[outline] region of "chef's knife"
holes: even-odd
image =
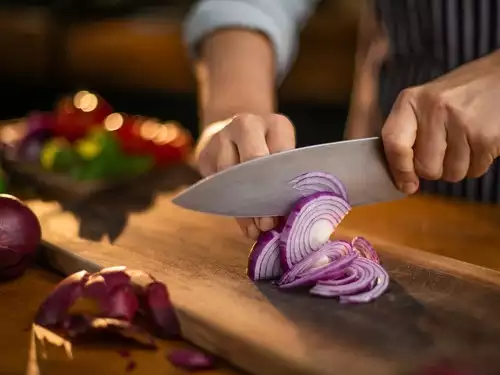
[[[305,172],[328,172],[340,179],[346,187],[350,203],[354,206],[399,199],[404,196],[395,186],[388,170],[380,138],[368,138],[323,144],[296,149],[252,160],[235,166],[201,180],[174,198],[172,203],[188,209],[214,214],[241,217],[281,216],[287,214],[294,202],[301,198],[300,194],[289,182],[295,177]]]

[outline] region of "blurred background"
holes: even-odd
[[[58,98],[79,89],[94,90],[100,94],[118,111],[178,121],[197,136],[196,87],[181,36],[183,18],[194,0],[3,0],[0,4],[0,83],[0,119],[18,118],[35,109],[50,110]],[[280,111],[289,115],[296,124],[299,146],[340,139],[346,115],[352,80],[357,23],[360,1],[348,0],[326,0],[321,3],[316,13],[302,34],[300,54],[291,73],[280,89]]]

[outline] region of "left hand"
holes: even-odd
[[[416,193],[419,186],[419,177],[430,180],[442,179],[449,182],[457,182],[467,177],[476,178],[485,174],[494,160],[500,154],[500,53],[496,52],[487,56],[464,65],[426,84],[406,89],[400,93],[382,130],[382,137],[386,154],[392,174],[398,187],[406,194]]]

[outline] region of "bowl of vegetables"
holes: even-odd
[[[59,186],[71,191],[85,194],[133,180],[148,173],[155,168],[163,168],[184,162],[192,150],[193,140],[188,131],[176,122],[163,122],[156,119],[116,112],[101,96],[87,91],[81,91],[71,96],[62,98],[51,112],[32,112],[24,119],[2,127],[0,133],[4,162],[17,173],[28,175],[40,183]]]

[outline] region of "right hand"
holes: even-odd
[[[195,157],[197,166],[201,174],[205,177],[242,162],[295,148],[295,130],[293,125],[287,117],[279,114],[272,114],[260,116],[249,114],[240,114],[232,118],[229,123],[219,131],[210,136],[210,125],[204,132],[200,138]],[[237,222],[244,234],[255,241],[261,232],[271,230],[277,223],[277,218],[236,218]]]

